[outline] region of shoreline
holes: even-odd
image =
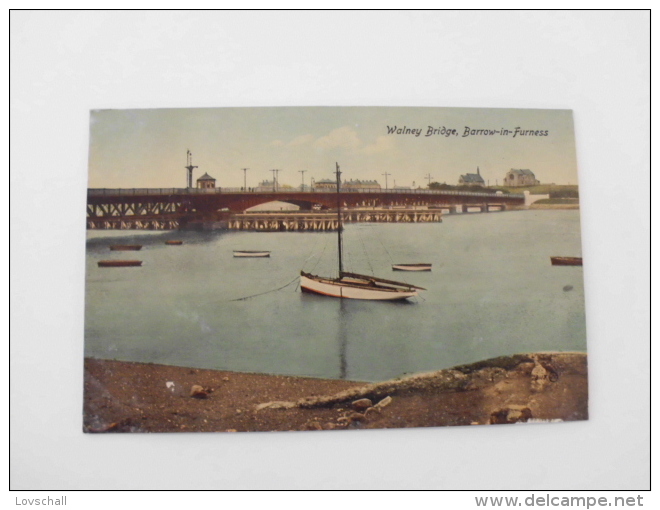
[[[377,383],[226,371],[88,358],[84,359],[84,388],[83,431],[90,433],[117,432],[214,432],[366,429],[469,425],[549,421],[588,420],[587,353],[552,353],[522,354],[500,357],[432,372],[416,374]]]

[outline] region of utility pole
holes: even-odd
[[[279,170],[273,169],[272,168],[271,172],[273,172],[273,192],[275,192],[275,188],[276,176],[275,178],[276,172]]]
[[[385,176],[386,185],[385,189],[387,190],[388,188],[388,184],[387,184],[388,182],[387,177],[392,174],[385,172],[385,173],[381,175]]]
[[[187,166],[185,167],[188,171],[187,180],[187,186],[188,188],[192,188],[192,173],[193,169],[198,168],[197,166],[193,166],[192,163],[192,154],[188,149],[187,151]]]
[[[341,174],[340,169],[338,163],[336,163],[337,196],[337,221],[338,243],[338,254],[339,278],[343,277],[342,248],[342,231],[343,229],[341,213],[341,201],[340,192]]]
[[[279,191],[279,181],[278,176],[280,169],[272,169],[274,170],[269,170],[274,173],[273,174],[273,191]]]
[[[428,185],[430,189],[431,178],[432,180],[433,178],[430,174],[429,172],[425,177],[428,181],[429,184]]]
[[[242,169],[244,172],[244,189],[243,187],[244,192],[247,192],[246,177],[246,171],[250,168],[242,168]]]
[[[301,170],[299,171],[302,175],[302,180],[301,191],[304,191],[304,173],[308,170]]]

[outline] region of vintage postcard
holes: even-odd
[[[308,431],[559,422],[588,419],[587,359],[578,184],[573,116],[570,110],[380,107],[291,107],[104,110],[91,111],[87,211],[84,410],[84,432]]]

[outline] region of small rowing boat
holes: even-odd
[[[233,257],[249,257],[253,258],[266,257],[270,257],[270,251],[266,251],[260,250],[261,251],[247,250],[233,250]]]
[[[395,271],[431,271],[432,264],[428,263],[415,263],[413,264],[393,264],[391,268]]]
[[[166,243],[164,244],[169,245],[182,245],[183,243],[183,241],[179,240],[169,240],[164,242]]]
[[[583,266],[583,261],[581,257],[551,257],[551,264],[557,266]]]
[[[142,246],[143,245],[114,245],[110,246],[110,251],[137,251],[141,250]]]
[[[134,267],[142,265],[142,261],[136,260],[103,260],[98,262],[98,267]]]

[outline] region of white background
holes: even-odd
[[[14,489],[319,489],[643,489],[649,487],[650,352],[650,267],[649,14],[645,12],[218,12],[13,12],[11,16],[10,307],[10,486]],[[442,106],[574,109],[583,224],[590,391],[590,421],[555,425],[439,428],[381,431],[220,434],[82,434],[83,329],[86,183],[89,109],[104,108],[265,106]]]

